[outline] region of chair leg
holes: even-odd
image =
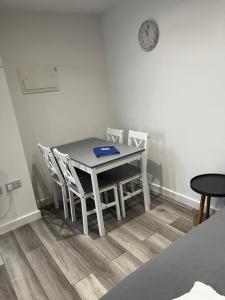
[[[110,203],[109,202],[108,196],[108,192],[106,192],[108,191],[104,192],[104,199],[106,204]]]
[[[72,222],[75,222],[76,220],[75,205],[74,200],[73,193],[69,190],[70,207],[71,212],[71,216]]]
[[[116,205],[117,218],[120,222],[121,218],[121,215],[119,202],[118,193],[117,186],[115,186],[114,189],[114,197]]]
[[[57,194],[58,191],[57,190],[56,183],[53,179],[52,181],[53,195],[55,204],[55,208],[58,209],[59,207],[59,203],[58,192]]]
[[[135,181],[130,182],[131,186],[131,192],[133,193],[135,191],[135,187],[134,182]]]
[[[64,216],[66,220],[69,216],[68,208],[67,197],[67,193],[66,188],[64,185],[61,187],[62,191],[63,202],[64,212]]]
[[[119,184],[119,188],[120,200],[121,207],[122,217],[125,218],[126,218],[125,206],[123,194],[123,185],[121,184]]]
[[[87,235],[88,233],[88,227],[87,212],[86,202],[86,198],[84,197],[85,196],[81,197],[81,202],[82,214],[83,226],[84,234]]]

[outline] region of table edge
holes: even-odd
[[[107,162],[102,163],[98,165],[90,166],[82,162],[76,160],[70,157],[70,159],[78,164],[82,165],[88,168],[92,169],[96,168],[101,167],[104,165],[111,163],[112,163],[121,159],[121,160],[131,156],[135,155],[139,153],[141,153],[145,151],[145,149],[139,149],[141,150],[131,154],[129,154],[123,157],[116,158]]]

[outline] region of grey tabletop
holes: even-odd
[[[86,166],[90,168],[94,168],[109,162],[112,162],[116,160],[124,158],[128,156],[143,152],[145,149],[126,145],[127,144],[120,144],[109,141],[96,138],[87,139],[71,143],[55,147],[61,152],[69,155],[71,159]],[[119,150],[120,154],[97,158],[92,150],[96,147],[109,146],[113,145]]]

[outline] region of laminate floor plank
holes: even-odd
[[[71,245],[74,249],[82,262],[86,264],[87,267],[93,271],[92,272],[99,281],[107,290],[111,288],[119,282],[125,276],[96,248],[88,237],[84,236],[78,236],[67,239]]]
[[[155,195],[151,194],[151,209],[153,209],[162,204],[163,202],[162,203],[162,198],[161,198],[157,195]]]
[[[58,264],[60,268],[65,270],[67,276],[66,276],[72,285],[73,285],[79,281],[92,273],[92,270],[80,256],[73,248],[69,242],[69,241],[65,240],[58,243],[54,251],[54,257]]]
[[[90,274],[89,276],[78,282],[75,286],[75,288],[82,300],[96,300],[100,299],[103,295],[105,295],[107,291],[104,287],[98,280],[94,275],[95,274]]]
[[[149,247],[154,254],[158,254],[164,250],[173,243],[159,234],[157,233],[147,239],[145,242]]]
[[[104,221],[105,229],[106,234],[114,229],[119,227],[127,222],[132,218],[126,217],[128,218],[124,219],[123,218],[119,221],[118,222],[116,215],[114,207],[112,211],[112,209],[110,209],[103,211],[103,217]],[[98,225],[96,217],[96,215],[94,214],[89,217],[89,234],[92,239],[98,239],[99,237]]]
[[[0,266],[4,265],[4,264],[1,254],[0,257]]]
[[[145,226],[149,227],[150,229],[156,233],[158,233],[169,240],[173,242],[184,235],[184,233],[172,226],[166,223],[165,223],[160,219],[152,215],[150,214],[152,213],[145,213],[136,219],[137,222],[139,222]]]
[[[193,230],[193,221],[187,219],[182,217],[179,218],[170,224],[172,226],[185,233],[189,232],[192,228]]]
[[[107,235],[106,236],[99,238],[93,241],[93,243],[101,252],[103,254],[111,261],[123,254],[126,250],[124,249],[112,239]]]
[[[20,246],[24,252],[25,253],[29,252],[38,248],[42,246],[42,244],[40,240],[34,231],[30,226],[31,225],[26,225],[14,230],[14,235],[15,235],[18,242],[19,242]]]
[[[121,227],[116,229],[109,233],[109,236],[113,239],[119,244],[123,247],[134,256],[142,262],[146,262],[153,257],[153,254],[147,245],[143,243],[139,240],[131,233],[126,229]]]
[[[127,217],[129,217],[132,219],[134,219],[144,213],[145,213],[143,197],[142,196],[142,194],[140,194],[141,196],[137,196],[130,199],[125,202],[126,212]],[[160,198],[151,195],[151,210],[162,204],[159,200]]]
[[[52,205],[42,210],[43,218],[30,224],[26,225],[0,237],[0,299],[27,300],[32,299],[52,299],[56,300],[67,299],[75,299],[94,300],[99,299],[110,289],[148,260],[153,258],[175,241],[193,228],[193,210],[181,206],[155,195],[151,195],[151,210],[149,214],[144,212],[142,195],[126,201],[127,218],[120,221],[116,219],[115,209],[104,210],[104,221],[107,234],[103,238],[99,237],[96,215],[90,216],[89,236],[83,236],[82,219],[78,208],[77,212],[78,220],[76,224],[64,220],[62,208],[55,210]]]
[[[13,233],[6,234],[0,238],[0,252],[2,255],[6,268],[15,291],[18,299],[24,300],[35,299],[39,300],[42,299],[47,299],[47,296],[42,287],[28,261],[18,243]]]
[[[122,228],[124,228],[134,235],[137,239],[142,240],[142,241],[146,239],[155,233],[149,228],[145,226],[144,226],[140,223],[135,221],[135,220],[136,219],[132,220],[123,225],[122,224]]]
[[[63,216],[64,215],[57,214],[58,213],[58,209],[57,211],[54,215],[54,212],[55,210],[51,208],[49,211],[45,211],[42,221],[44,221],[49,230],[55,238],[57,241],[62,240],[75,235],[80,234],[80,233],[70,222],[65,220]]]
[[[131,273],[133,272],[142,265],[142,262],[135,257],[131,254],[128,252],[125,253],[120,256],[121,257],[116,258],[113,262],[117,267],[119,269],[127,276]]]
[[[172,223],[173,222],[179,218],[179,216],[169,209],[168,210],[168,206],[162,204],[151,210],[151,215],[155,216],[159,219],[160,219],[164,222],[168,224]]]
[[[132,219],[134,219],[145,212],[144,208],[143,199],[141,202],[139,198],[135,199],[132,199],[132,198],[126,201],[125,200],[126,217],[128,217]]]
[[[50,247],[50,248],[56,244],[58,240],[57,239],[54,234],[53,235],[46,224],[43,219],[40,219],[34,222],[30,225],[38,237],[41,241],[46,247],[46,248]]]
[[[56,300],[67,299],[76,300],[80,299],[76,291],[63,274],[50,255],[46,249],[43,247],[32,251],[26,254],[27,257],[38,278],[42,285],[47,295],[49,300],[58,299]]]
[[[84,261],[74,250],[71,246],[67,239],[58,239],[49,229],[45,222],[43,220],[39,220],[31,224],[33,229],[42,242],[43,244],[51,255],[55,262],[61,270],[71,284],[72,285],[79,281],[93,272],[88,267]]]
[[[193,222],[193,209],[187,209],[179,205],[172,203],[168,202],[170,201],[165,201],[163,204],[167,211],[173,213],[171,214],[175,214],[179,217],[182,217],[189,220]]]
[[[11,300],[16,300],[18,299],[16,295],[15,291],[12,285],[12,283],[10,279],[7,271],[5,266],[4,265],[0,265],[0,299]]]

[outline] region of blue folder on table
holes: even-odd
[[[108,156],[117,154],[121,154],[120,153],[114,146],[104,146],[100,147],[96,147],[93,149],[96,156],[97,157],[99,158],[100,157]]]

